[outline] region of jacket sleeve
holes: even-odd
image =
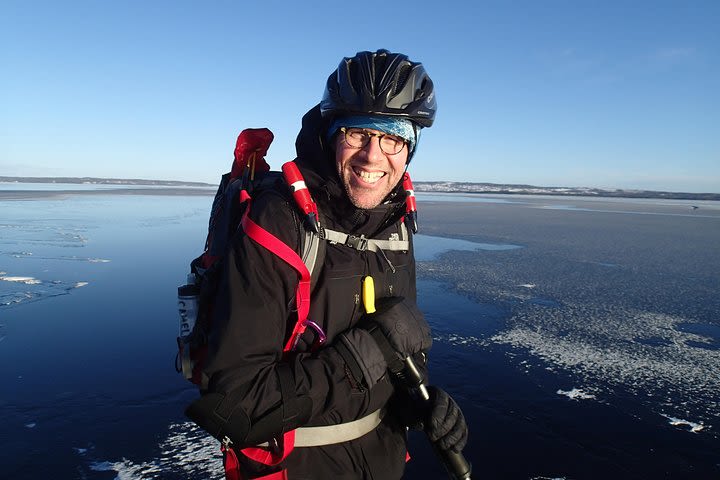
[[[332,344],[314,353],[300,353],[283,358],[283,347],[297,318],[293,310],[295,292],[298,282],[298,274],[280,258],[240,232],[225,260],[224,272],[216,303],[205,374],[210,378],[208,393],[219,394],[231,399],[233,412],[239,410],[244,422],[256,429],[242,440],[233,437],[234,443],[253,443],[266,440],[282,432],[306,424],[341,423],[359,418],[367,412],[370,404],[388,401],[393,388],[387,380],[373,387],[373,394],[358,388],[350,378],[348,366]],[[262,195],[251,207],[251,219],[296,250],[302,228],[290,205],[279,195]]]

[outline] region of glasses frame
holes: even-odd
[[[364,149],[370,142],[372,137],[378,137],[378,144],[382,152],[387,155],[396,155],[402,152],[406,145],[407,141],[396,135],[384,133],[376,133],[370,132],[365,129],[356,127],[341,127],[340,130],[343,134],[343,138],[347,146],[354,149]],[[363,145],[358,147],[351,144],[348,140],[348,130],[357,131],[361,131],[366,135],[368,140]],[[396,152],[388,152],[383,148],[382,139],[387,136],[397,138],[401,140],[401,148]]]

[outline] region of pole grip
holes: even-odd
[[[441,450],[433,446],[436,454],[441,460],[451,480],[470,480],[471,470],[472,470],[471,466],[467,461],[462,453],[449,450]]]
[[[470,478],[472,468],[461,452],[455,452],[451,450],[441,450],[433,443],[433,449],[445,468],[451,480],[470,480]],[[410,355],[404,360],[405,366],[402,375],[407,386],[416,392],[418,401],[423,404],[428,404],[430,400],[429,392],[423,382],[424,379]]]

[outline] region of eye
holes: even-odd
[[[368,138],[368,134],[364,131],[360,129],[350,129],[347,131],[347,135],[352,139],[358,141],[363,141]]]
[[[403,139],[397,136],[391,135],[384,135],[382,139],[382,141],[386,146],[391,147],[394,149],[398,147],[405,142],[404,141]]]

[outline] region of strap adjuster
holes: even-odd
[[[360,251],[365,251],[368,247],[368,239],[363,235],[357,236],[349,234],[345,242],[345,245]]]

